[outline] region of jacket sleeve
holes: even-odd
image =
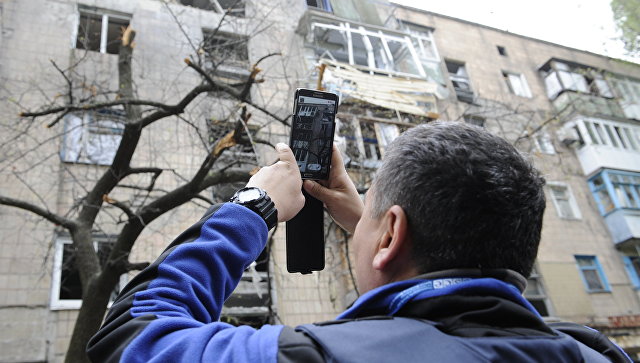
[[[268,230],[262,218],[245,207],[230,203],[213,206],[200,221],[189,228],[172,243],[155,262],[135,277],[120,294],[110,310],[102,327],[89,343],[87,352],[92,361],[97,362],[226,362],[276,362],[278,339],[282,327],[267,325],[258,330],[246,326],[236,327],[218,321],[223,304],[237,285],[246,267],[256,259],[266,244]]]

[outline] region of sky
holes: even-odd
[[[585,1],[571,0],[540,0],[530,1],[508,0],[391,0],[397,3],[485,25],[518,34],[539,39],[574,48],[625,60],[640,63],[640,56],[632,57],[626,55],[623,48],[623,44],[619,39],[619,34],[615,26],[609,0],[589,0]]]

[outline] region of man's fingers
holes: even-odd
[[[276,145],[276,150],[278,154],[279,160],[282,161],[289,163],[293,165],[297,165],[294,154],[293,153],[289,146],[284,143],[279,143],[277,144]]]
[[[329,190],[317,182],[309,180],[304,180],[303,185],[304,189],[313,197],[322,201],[326,195]]]
[[[332,165],[344,165],[343,163],[343,159],[341,153],[335,143],[332,146]]]

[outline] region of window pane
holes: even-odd
[[[551,72],[545,76],[544,80],[547,92],[547,96],[551,99],[553,99],[557,94],[561,92],[562,89],[562,85],[561,85],[556,72]]]
[[[415,63],[407,44],[407,43],[389,39],[387,42],[390,51],[392,55],[396,71],[406,73],[417,75],[419,74],[418,65]]]
[[[583,270],[583,275],[587,284],[589,290],[593,290],[595,291],[600,290],[604,290],[604,286],[597,271],[598,270]]]
[[[610,125],[604,125],[604,129],[605,128],[610,139],[614,147],[618,147],[618,143],[615,138]]]
[[[94,51],[100,51],[102,21],[102,15],[82,13],[81,12],[76,44],[76,48]]]
[[[606,213],[614,209],[615,207],[612,200],[609,195],[609,193],[605,190],[601,190],[597,192],[597,193],[600,203],[604,213]]]
[[[314,29],[315,52],[317,57],[322,58],[328,58],[327,53],[331,55],[336,61],[344,63],[349,63],[349,58],[348,53],[346,32],[337,30],[324,28],[316,25]]]
[[[203,31],[204,38],[203,43],[203,49],[205,52],[205,57],[211,62],[213,67],[223,64],[227,66],[236,67],[244,69],[248,67],[248,56],[247,39],[244,38],[222,33],[215,33],[208,31]]]
[[[394,69],[391,61],[388,57],[384,48],[382,41],[379,37],[371,36],[367,36],[371,44],[374,63],[375,63],[375,68],[380,69],[386,70],[390,71]]]
[[[110,15],[108,24],[107,41],[106,49],[107,53],[112,54],[118,54],[124,29],[128,26],[129,22],[125,20],[117,19],[111,16]]]
[[[351,32],[352,46],[353,58],[355,65],[368,66],[368,53],[364,41],[363,37],[360,33]]]
[[[591,139],[593,144],[601,144],[601,142],[600,140],[596,135],[593,129],[593,124],[590,122],[584,122],[585,127]]]
[[[63,254],[61,270],[61,277],[59,295],[59,299],[82,299],[82,289],[79,272],[76,267],[75,262],[75,249],[71,243],[63,243]]]
[[[584,256],[580,256],[576,257],[576,261],[577,261],[579,266],[582,267],[594,267],[596,266],[594,257]]]
[[[627,199],[625,192],[622,186],[618,184],[619,185],[614,185],[614,189],[616,194],[617,199],[619,203],[620,207],[625,208],[632,207]]]

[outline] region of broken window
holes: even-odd
[[[80,308],[82,297],[82,286],[80,280],[80,275],[76,266],[75,255],[75,249],[70,238],[66,237],[61,237],[56,240],[51,291],[51,309],[76,309]],[[94,239],[94,248],[97,252],[100,265],[103,266],[106,261],[115,241],[115,237],[102,237],[96,236]],[[119,283],[112,292],[110,298],[110,302],[114,301],[121,288],[126,284],[126,275],[122,275]]]
[[[249,65],[248,46],[248,42],[247,38],[227,33],[203,29],[203,38],[202,49],[205,55],[206,65],[210,68],[216,69],[221,66],[237,69],[239,71],[247,71]]]
[[[118,54],[123,31],[129,24],[131,18],[128,14],[114,12],[100,9],[81,6],[79,9],[79,20],[76,38],[76,48],[99,52],[101,53]]]
[[[503,77],[511,93],[512,93],[518,96],[530,98],[532,97],[532,95],[527,82],[523,74],[514,73],[508,72],[503,72]]]
[[[346,145],[346,163],[355,166],[363,166],[366,168],[377,168],[380,164],[386,148],[404,129],[395,124],[382,122],[364,121],[355,118],[349,121],[338,120],[337,127],[337,137],[341,138]]]
[[[110,165],[112,162],[120,143],[124,131],[125,119],[124,112],[110,109],[104,109],[94,112],[87,112],[81,115],[70,114],[65,117],[64,137],[60,154],[61,159],[65,162],[104,165]]]
[[[571,91],[584,93],[607,98],[613,98],[614,96],[610,86],[599,71],[586,66],[575,64],[570,64],[554,60],[547,63],[541,69],[547,91],[547,94],[550,99],[554,99],[560,94],[565,91]]]
[[[228,14],[233,16],[240,17],[245,17],[245,0],[179,0],[182,5],[190,6],[205,10],[218,12],[219,13],[224,13],[228,12]]]
[[[470,80],[465,67],[464,63],[454,62],[456,61],[445,60],[445,64],[454,89],[456,93],[458,100],[469,103],[473,103],[474,94],[471,85]]]
[[[335,22],[331,23],[323,23],[313,22],[311,28],[312,42],[316,57],[321,59],[326,58],[360,67],[362,71],[373,73],[380,71],[397,73],[424,77],[424,72],[421,67],[415,50],[409,38],[398,35],[384,33],[379,30],[373,30],[362,27],[353,27],[348,23]]]

